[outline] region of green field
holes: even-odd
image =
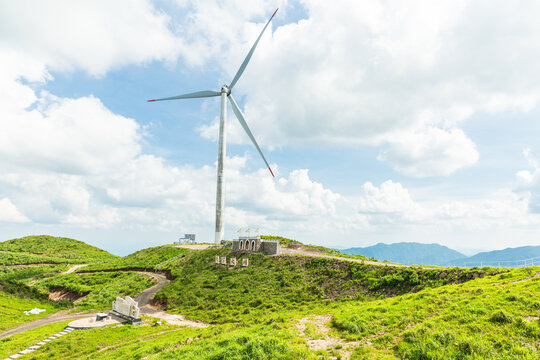
[[[7,285],[0,294],[1,316],[8,319],[3,330],[28,321],[21,312],[38,306],[52,312],[60,308],[98,310],[107,308],[116,295],[135,295],[152,284],[147,277],[131,270],[142,268],[167,271],[173,281],[156,294],[156,303],[168,312],[207,322],[207,328],[194,328],[163,324],[155,327],[156,319],[144,318],[144,325],[137,327],[127,325],[72,332],[47,344],[32,354],[32,358],[173,359],[529,359],[539,359],[540,347],[540,267],[515,269],[396,267],[309,256],[266,256],[259,254],[232,254],[229,248],[189,250],[172,246],[161,246],[142,250],[122,258],[104,259],[70,274],[60,274],[68,268],[63,264],[25,267],[3,266],[0,281]],[[0,357],[22,350],[34,341],[58,330],[62,325],[49,325],[0,340]],[[221,266],[214,263],[215,255],[250,258],[249,268]],[[54,302],[47,300],[47,293],[59,289],[82,297],[76,301]],[[314,249],[316,253],[334,256],[334,250],[305,246],[291,240],[283,242],[288,246]]]

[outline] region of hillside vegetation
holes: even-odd
[[[131,269],[135,268],[140,269],[166,270],[171,268],[170,263],[176,259],[186,254],[190,250],[183,248],[177,247],[173,245],[165,245],[156,247],[146,248],[121,258],[116,258],[110,261],[105,262],[85,267],[82,271],[94,271],[120,269]]]
[[[171,284],[156,294],[156,299],[170,311],[178,312],[196,319],[212,322],[232,322],[253,320],[257,322],[261,315],[296,309],[306,309],[315,304],[339,301],[362,300],[372,299],[381,296],[392,296],[453,283],[459,283],[479,277],[496,273],[496,269],[425,269],[417,267],[397,267],[370,265],[330,258],[314,258],[307,256],[267,256],[260,254],[247,254],[235,253],[237,257],[247,256],[251,262],[248,268],[223,266],[214,264],[214,256],[232,256],[231,250],[222,248],[202,251],[193,251],[169,263],[171,274],[175,279]]]
[[[5,265],[39,263],[88,263],[111,260],[118,257],[103,250],[74,239],[44,235],[30,236],[0,242],[0,264]]]
[[[27,320],[20,312],[29,305],[48,304],[47,311],[55,311],[55,303],[44,299],[48,293],[60,290],[76,294],[79,300],[65,300],[58,306],[103,310],[116,295],[135,294],[152,284],[146,276],[132,271],[143,268],[165,271],[173,281],[156,294],[155,304],[170,313],[179,313],[189,318],[205,321],[209,326],[205,328],[181,327],[165,323],[156,327],[156,319],[144,317],[144,325],[136,327],[127,325],[72,332],[48,343],[32,354],[32,358],[121,359],[435,359],[512,359],[537,360],[540,348],[540,266],[518,269],[397,267],[350,261],[344,259],[297,255],[265,256],[261,254],[233,253],[227,247],[193,250],[167,245],[142,250],[122,258],[115,258],[88,266],[70,274],[61,274],[66,268],[64,264],[13,268],[1,276],[12,288],[4,287],[4,292],[19,291],[20,296],[33,297],[39,301],[16,298],[21,303],[7,310],[12,294],[0,298],[0,314],[9,314],[8,328]],[[0,355],[7,356],[57,329],[53,324],[0,339]],[[215,265],[215,255],[250,259],[248,268]],[[318,254],[332,255],[332,250],[314,247]],[[305,246],[292,240],[285,245],[292,249]]]

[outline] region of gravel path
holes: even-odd
[[[71,267],[66,271],[61,274],[68,274],[73,272],[80,268],[88,266],[88,264],[77,264],[79,265],[74,265]]]
[[[27,330],[34,329],[38,327],[53,323],[59,322],[67,320],[73,320],[78,319],[82,317],[95,316],[95,313],[87,313],[81,312],[68,314],[66,310],[62,310],[55,313],[40,319],[35,320],[18,326],[1,333],[0,334],[0,339],[10,336],[17,333],[23,332]]]
[[[343,261],[347,261],[367,264],[374,265],[384,266],[399,267],[403,267],[406,265],[399,264],[382,262],[357,259],[330,255],[322,254],[304,249],[293,249],[281,248],[281,255],[301,255],[313,257],[317,257],[335,259]]]
[[[85,312],[69,313],[64,309],[53,314],[18,326],[1,333],[0,334],[0,339],[28,330],[37,328],[49,324],[69,320],[74,320],[86,317],[94,317],[98,312]],[[145,272],[140,273],[154,278],[158,280],[159,283],[141,292],[135,299],[139,301],[139,305],[142,314],[146,314],[144,307],[148,305],[154,294],[170,282],[170,281],[160,274]],[[153,308],[151,311],[155,311]]]

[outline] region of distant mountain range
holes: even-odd
[[[417,264],[445,266],[493,266],[510,267],[528,265],[540,265],[540,246],[528,246],[505,249],[479,253],[469,257],[459,252],[442,245],[436,244],[426,244],[411,242],[400,242],[402,243],[386,244],[380,243],[373,246],[365,247],[359,247],[340,250],[343,254],[359,254],[380,260],[386,260],[407,265]],[[538,257],[536,260],[526,260]]]

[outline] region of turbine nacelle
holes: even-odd
[[[227,86],[229,85],[223,85],[221,88],[221,93],[226,93],[228,97],[231,93],[231,89]]]

